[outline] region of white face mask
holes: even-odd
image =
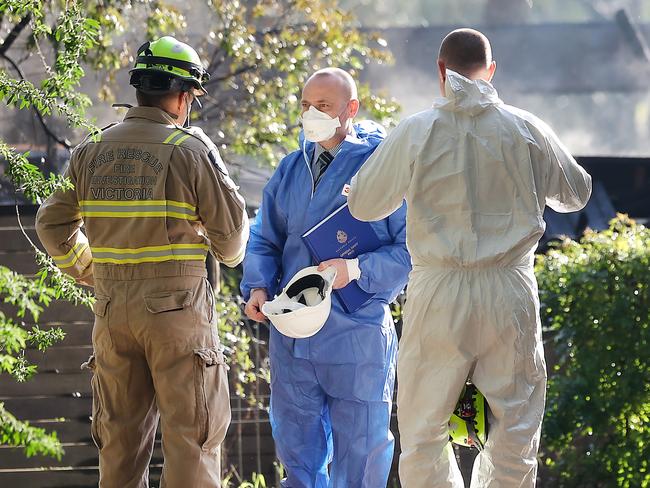
[[[342,126],[338,117],[331,117],[327,114],[318,110],[315,107],[311,106],[308,110],[302,114],[300,118],[306,140],[310,142],[320,142],[325,141],[333,137],[336,133],[336,129]]]

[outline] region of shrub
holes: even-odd
[[[556,357],[551,362],[545,423],[543,429],[542,458],[553,480],[545,480],[545,485],[557,487],[622,487],[637,488],[650,486],[650,347],[650,230],[620,214],[611,224],[609,229],[602,232],[587,231],[580,242],[566,240],[538,259],[536,268],[540,289],[541,311],[548,348]]]

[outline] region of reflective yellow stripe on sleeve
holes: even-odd
[[[166,138],[163,142],[164,144],[168,144],[171,143],[172,140],[181,134],[184,134],[184,132],[180,130],[176,130]]]
[[[185,134],[185,135],[177,139],[174,143],[175,146],[179,145],[188,138],[192,136],[189,134]]]
[[[142,217],[167,217],[188,220],[197,220],[196,207],[188,203],[169,200],[135,200],[123,201],[101,200],[85,200],[79,202],[82,216],[89,217],[125,218]]]
[[[80,257],[88,246],[88,242],[77,242],[72,248],[69,252],[62,256],[52,256],[55,263],[59,268],[63,269],[71,267],[78,261]]]
[[[184,141],[193,135],[181,130],[176,130],[166,138],[163,142],[165,144],[172,144],[176,146],[180,145]]]
[[[125,264],[132,264],[167,261],[172,260],[176,261],[191,260],[205,260],[209,247],[204,244],[171,244],[159,246],[150,246],[138,248],[120,248],[92,247],[93,262],[98,263]]]

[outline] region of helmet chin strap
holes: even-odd
[[[183,126],[185,128],[189,128],[190,126],[190,119],[191,111],[193,100],[192,101],[186,102],[187,108],[186,118],[184,123]],[[188,96],[189,98],[189,93]]]
[[[187,105],[186,118],[184,124],[183,122],[183,127],[186,128],[190,127],[189,123],[191,108],[191,103]],[[174,113],[167,110],[165,110],[166,113],[175,120],[179,119],[180,115],[179,113]]]
[[[189,128],[190,126],[190,121],[191,105],[188,105],[188,107],[185,121],[183,125],[184,128]]]

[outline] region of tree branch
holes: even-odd
[[[252,71],[258,67],[255,65],[248,65],[240,68],[232,72],[230,72],[218,77],[211,78],[205,85],[208,86],[218,82],[224,81],[231,78],[235,77],[248,71]]]
[[[209,64],[208,68],[208,72],[211,73],[215,72],[218,68],[225,60],[225,53],[221,47],[217,47],[212,54]]]
[[[15,25],[3,42],[0,46],[0,55],[4,56],[5,54],[15,41],[20,34],[29,23],[31,20],[31,14],[28,14],[24,17],[23,17],[19,23]]]
[[[71,145],[68,140],[62,139],[58,136],[49,128],[44,119],[41,113],[36,108],[32,106],[32,109],[36,115],[43,129],[47,135],[67,149],[71,149]],[[22,81],[26,79],[21,69],[11,58],[7,56],[4,52],[0,51],[0,56],[10,63],[19,76]]]

